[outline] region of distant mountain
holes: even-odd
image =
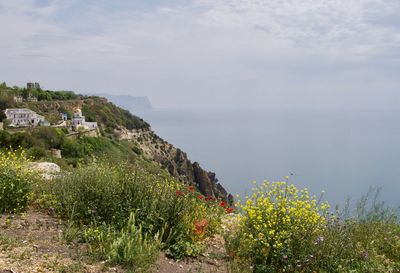
[[[95,95],[104,97],[106,98],[113,103],[120,107],[128,110],[132,112],[133,113],[137,112],[135,111],[149,110],[153,109],[152,105],[148,97],[146,96],[142,96],[120,95],[116,95],[104,93],[100,94],[95,94]]]

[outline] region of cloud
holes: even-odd
[[[302,105],[309,107],[342,107],[344,101],[358,100],[361,93],[365,98],[367,106],[374,107],[374,100],[367,99],[378,94],[389,100],[392,107],[397,107],[397,96],[393,91],[398,87],[400,82],[393,71],[397,71],[400,63],[400,2],[396,0],[278,0],[214,0],[172,1],[104,1],[18,0],[12,1],[0,0],[0,57],[3,63],[0,72],[5,81],[20,85],[29,80],[40,81],[44,86],[57,89],[74,89],[78,91],[127,93],[149,95],[155,105],[162,107],[232,107],[244,106],[295,107]]]
[[[362,1],[354,0],[338,0],[324,1],[306,0],[302,1],[290,0],[271,0],[267,1],[245,0],[197,0],[198,4],[209,7],[201,21],[206,24],[221,27],[263,31],[268,39],[274,40],[279,39],[285,40],[294,47],[322,51],[326,51],[330,54],[337,54],[345,51],[356,56],[368,57],[369,54],[374,54],[378,51],[383,51],[388,47],[399,44],[399,28],[389,24],[383,25],[376,22],[386,17],[400,14],[400,2],[383,0],[366,0]]]

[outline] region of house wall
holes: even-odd
[[[85,122],[85,124],[84,125],[88,127],[90,129],[96,129],[98,127],[97,122]]]
[[[36,114],[35,112],[28,109],[7,109],[5,112],[7,119],[9,119],[10,120],[12,125],[17,126],[24,126],[37,125],[41,122],[44,121],[44,117]]]
[[[79,125],[84,125],[85,123],[85,118],[83,117],[75,117],[74,119],[73,117],[72,124],[76,126]]]

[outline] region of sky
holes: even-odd
[[[55,90],[73,90],[80,93],[103,93],[141,95],[148,96],[156,108],[185,108],[207,109],[211,108],[336,109],[400,109],[400,0],[394,0],[168,0],[164,1],[158,0],[0,0],[0,81],[5,81],[9,85],[23,86],[28,81],[40,82],[43,88]]]

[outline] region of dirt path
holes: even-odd
[[[126,273],[130,271],[119,267],[107,267],[104,262],[91,262],[85,252],[84,245],[79,245],[67,244],[64,239],[63,233],[65,228],[62,221],[45,213],[34,209],[30,209],[25,213],[17,215],[0,215],[0,273],[32,273],[47,272],[70,273],[78,272],[93,273],[105,272]],[[164,253],[160,253],[160,257],[153,270],[154,273],[167,273],[171,272],[184,273],[222,273],[227,272],[226,265],[226,256],[222,237],[218,236],[207,240],[207,251],[202,255],[195,259],[187,259],[177,262],[166,257]]]
[[[186,259],[178,262],[167,258],[162,252],[158,261],[155,268],[154,273],[168,273],[172,272],[181,273],[223,273],[227,272],[226,263],[227,258],[224,246],[224,239],[220,236],[216,236],[207,240],[207,249],[205,253],[199,257],[195,259]]]
[[[63,238],[63,234],[64,226],[60,220],[45,213],[35,210],[29,210],[28,212],[18,215],[2,215],[0,222],[0,272],[16,272],[20,273],[49,272],[88,272],[92,273],[103,272],[126,272],[115,268],[108,268],[100,263],[96,263],[92,264],[85,260],[84,250],[76,246],[66,244]]]

